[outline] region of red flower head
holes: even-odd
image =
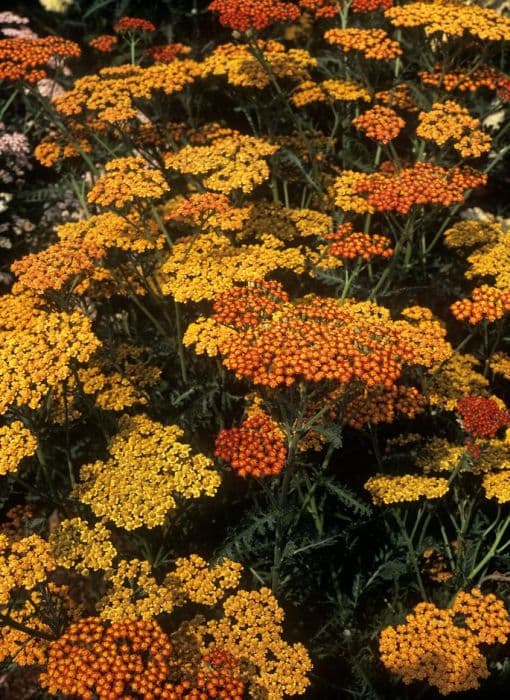
[[[510,412],[506,409],[502,409],[494,399],[477,396],[468,396],[459,400],[457,404],[457,409],[460,415],[464,429],[474,437],[479,438],[490,438],[494,437],[499,429],[510,425]]]
[[[130,17],[123,17],[113,26],[113,30],[118,33],[129,32],[151,32],[156,31],[155,25],[151,22],[143,19]]]

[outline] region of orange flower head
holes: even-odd
[[[300,15],[300,10],[295,4],[280,0],[244,0],[240,2],[236,0],[213,0],[209,6],[209,10],[219,14],[219,20],[222,25],[239,32],[245,32],[251,29],[260,31],[277,22],[284,22],[296,20]]]

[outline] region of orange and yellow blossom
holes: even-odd
[[[56,110],[66,116],[87,115],[91,113],[108,123],[124,122],[137,117],[137,100],[150,100],[155,93],[170,95],[181,92],[185,86],[191,84],[202,72],[201,65],[190,59],[176,60],[166,63],[158,64],[144,68],[129,64],[99,69],[98,74],[87,75],[76,80],[71,90],[55,100]]]
[[[452,304],[450,308],[453,316],[458,320],[466,320],[470,325],[475,325],[483,321],[493,322],[504,317],[510,310],[510,289],[502,290],[486,285],[482,285],[472,290],[471,299],[463,299]]]
[[[235,330],[221,337],[219,350],[224,365],[239,377],[249,379],[256,384],[272,387],[290,386],[301,381],[319,382],[329,380],[342,384],[358,380],[371,389],[375,387],[391,388],[399,378],[405,364],[420,364],[428,366],[451,355],[451,346],[444,340],[445,332],[441,326],[430,321],[421,322],[392,321],[387,311],[375,305],[351,302],[342,305],[339,300],[311,295],[292,303],[288,302],[283,288],[277,283],[262,282],[245,288],[236,288],[215,298],[213,318],[216,323]],[[424,329],[434,332],[432,338],[424,339]]]
[[[486,659],[479,648],[479,644],[505,643],[510,632],[509,618],[503,602],[491,594],[485,596],[475,589],[470,592],[459,593],[452,607],[446,610],[439,609],[432,603],[419,603],[407,617],[404,624],[386,628],[380,633],[379,644],[381,660],[388,670],[400,676],[407,686],[415,681],[426,681],[443,695],[478,688],[481,680],[489,677]]]
[[[448,169],[428,163],[418,161],[415,165],[398,168],[392,163],[385,163],[374,173],[364,173],[345,170],[335,181],[333,187],[335,204],[341,209],[358,213],[366,213],[394,211],[400,214],[407,214],[413,206],[436,205],[447,207],[463,201],[466,190],[485,184],[488,177],[483,173],[467,167],[456,167]]]
[[[394,110],[389,107],[377,105],[352,120],[352,123],[357,130],[364,132],[367,137],[381,143],[385,144],[397,137],[405,126],[405,122]]]
[[[485,41],[510,41],[510,20],[494,9],[484,7],[474,4],[469,5],[448,0],[436,0],[432,2],[413,2],[400,6],[393,7],[385,11],[385,15],[394,26],[401,27],[423,27],[427,35],[439,33],[448,37],[464,37],[465,33]]]
[[[364,29],[360,28],[334,28],[325,32],[324,37],[327,42],[335,46],[339,46],[344,52],[355,51],[360,51],[366,59],[382,60],[395,59],[403,53],[398,42],[390,38],[385,30],[377,28]]]

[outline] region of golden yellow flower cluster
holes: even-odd
[[[466,33],[485,41],[510,41],[510,20],[495,10],[474,4],[457,3],[450,0],[435,0],[435,2],[413,2],[400,6],[393,7],[385,11],[385,15],[393,25],[400,27],[423,27],[427,35],[437,33],[461,37]]]
[[[421,445],[416,462],[416,466],[423,470],[427,474],[431,472],[452,471],[459,465],[460,461],[466,452],[466,448],[461,445],[456,445],[443,438],[435,436],[426,439],[425,443]]]
[[[24,458],[32,456],[36,452],[37,446],[37,440],[30,430],[26,428],[21,421],[17,420],[7,425],[0,427],[0,476],[16,471]]]
[[[376,28],[365,29],[361,28],[334,28],[325,32],[324,37],[327,42],[333,45],[338,46],[345,52],[354,51],[360,51],[366,59],[387,60],[396,58],[403,53],[401,48],[398,42],[390,38],[386,31],[382,29]]]
[[[224,616],[218,620],[211,620],[198,630],[201,635],[213,640],[204,650],[219,648],[232,654],[234,658],[245,661],[257,668],[250,678],[250,682],[262,693],[272,700],[282,700],[288,695],[299,695],[304,693],[310,682],[307,676],[312,667],[307,651],[301,644],[289,644],[281,638],[284,614],[269,589],[263,588],[258,591],[239,591],[226,599],[223,605]]]
[[[88,153],[92,152],[92,144],[85,138],[82,137],[75,140],[66,142],[62,144],[50,138],[45,138],[38,144],[34,150],[34,156],[39,163],[47,167],[53,166],[57,161],[78,156],[82,153]]]
[[[74,568],[77,572],[87,575],[92,570],[107,570],[111,565],[117,553],[115,548],[110,540],[110,533],[104,525],[99,522],[90,527],[88,523],[81,518],[77,517],[63,521],[50,533],[49,542],[53,557],[58,565],[68,569]]]
[[[50,545],[37,534],[33,534],[18,540],[11,541],[5,534],[0,533],[0,606],[5,606],[9,604],[12,591],[20,588],[30,591],[47,580],[48,574],[56,568],[56,564],[52,556]]]
[[[5,411],[10,404],[21,406],[25,405],[35,409],[46,394],[72,374],[71,366],[72,362],[86,362],[101,343],[91,331],[91,320],[80,311],[76,310],[71,313],[47,312],[35,309],[32,305],[30,323],[12,329],[0,330],[0,413]],[[20,295],[14,304],[9,304],[9,300],[17,297],[9,295],[4,310],[9,306],[14,315],[7,321],[12,324],[18,307],[17,303],[26,296]]]
[[[466,626],[476,639],[477,643],[490,645],[496,643],[505,644],[510,633],[510,619],[503,600],[499,599],[492,593],[483,596],[480,590],[475,588],[469,592],[459,592],[456,597],[452,609],[454,615],[462,617]]]
[[[265,278],[269,273],[279,269],[288,269],[298,272],[303,271],[305,258],[298,248],[290,248],[277,238],[269,234],[262,234],[260,244],[233,246],[227,236],[210,233],[201,236],[180,238],[174,245],[168,258],[158,273],[159,284],[164,294],[172,295],[179,302],[210,300],[218,293],[227,291],[237,283],[255,281]]]
[[[158,584],[153,574],[149,562],[136,559],[131,560],[121,560],[115,569],[109,571],[106,578],[108,589],[106,593],[97,604],[97,609],[101,618],[112,621],[121,621],[126,619],[141,620],[151,620],[158,615],[164,612],[170,613],[182,599],[176,588]]]
[[[438,406],[450,411],[455,409],[458,400],[464,396],[473,394],[484,396],[488,394],[489,383],[482,373],[474,368],[479,367],[479,361],[472,355],[455,353],[440,365],[435,368],[427,382],[426,393],[429,403],[433,406]]]
[[[448,141],[453,141],[453,147],[463,158],[472,157],[478,157],[490,150],[492,141],[491,137],[481,130],[480,120],[471,116],[468,109],[450,99],[443,103],[434,103],[429,111],[419,113],[418,118],[419,124],[415,133],[420,137],[433,142],[440,146],[444,146]]]
[[[510,357],[503,352],[499,352],[494,354],[490,359],[489,364],[490,369],[496,374],[502,375],[505,379],[510,379]]]
[[[367,176],[365,173],[349,170],[342,170],[340,176],[335,179],[332,190],[335,205],[342,210],[360,214],[375,213],[375,207],[371,205],[361,193],[361,188],[366,181]]]
[[[418,476],[414,475],[409,474],[401,476],[377,475],[370,478],[364,485],[365,489],[371,494],[373,502],[378,505],[408,502],[416,501],[423,497],[427,499],[440,498],[448,492],[448,482],[447,478]]]
[[[203,76],[225,76],[229,84],[242,87],[252,87],[260,89],[267,87],[270,83],[268,73],[261,64],[260,57],[265,62],[275,77],[299,81],[309,79],[309,69],[317,66],[317,59],[311,56],[309,52],[303,49],[288,49],[280,42],[272,40],[266,42],[258,41],[256,46],[261,55],[258,59],[247,45],[229,43],[220,45],[202,62]]]
[[[370,102],[371,98],[370,92],[362,85],[353,81],[347,80],[338,80],[331,79],[320,82],[315,82],[311,80],[307,80],[300,83],[293,92],[290,101],[297,107],[303,107],[316,102],[331,104],[337,101],[352,101],[361,100],[365,102]]]
[[[501,290],[510,290],[510,233],[497,224],[493,224],[489,227],[493,234],[497,234],[497,238],[483,244],[479,244],[473,252],[467,256],[466,260],[469,265],[469,269],[465,273],[466,278],[471,279],[478,277],[491,277],[495,287]]]
[[[96,74],[85,76],[76,80],[71,90],[55,100],[55,108],[61,113],[67,116],[73,116],[92,113],[106,122],[113,123],[120,122],[134,118],[137,114],[136,100],[149,100],[154,94],[160,91],[167,95],[171,95],[181,92],[185,86],[193,83],[196,78],[202,74],[202,67],[193,60],[185,59],[143,68],[137,65],[128,64],[119,66],[103,68]]]
[[[106,173],[97,180],[87,196],[87,200],[91,203],[107,207],[122,208],[127,204],[140,199],[158,199],[170,189],[160,170],[147,167],[147,163],[142,157],[134,156],[112,159],[105,166]]]
[[[479,247],[488,244],[496,243],[499,239],[503,232],[500,225],[483,221],[473,220],[461,220],[445,231],[444,238],[446,245],[451,248],[466,248]]]
[[[210,357],[216,357],[221,354],[221,350],[236,334],[235,330],[223,325],[218,324],[215,320],[211,318],[199,317],[197,320],[189,325],[186,330],[183,337],[183,343],[185,347],[194,347],[194,352],[198,355],[206,354]]]
[[[158,249],[164,247],[164,238],[153,226],[150,221],[142,221],[137,212],[131,211],[122,216],[112,211],[108,211],[80,221],[67,223],[57,227],[57,235],[61,241],[78,239],[86,241],[108,249],[112,248],[135,253],[142,253],[149,250]]]
[[[400,676],[405,684],[424,680],[437,689],[441,695],[478,688],[480,680],[489,676],[486,660],[479,648],[479,644],[505,643],[510,631],[509,619],[503,602],[491,594],[484,596],[476,589],[468,593],[460,593],[449,610],[441,610],[431,603],[419,603],[407,617],[405,624],[386,628],[381,632],[379,643],[381,659],[386,668]]]
[[[495,498],[499,504],[509,503],[510,499],[510,470],[486,474],[483,479],[482,484],[485,490],[485,494],[488,499]]]
[[[227,590],[237,588],[240,581],[243,565],[226,558],[212,567],[199,555],[193,554],[186,558],[178,558],[175,563],[175,571],[169,575],[170,580],[178,580],[179,588],[187,600],[204,605],[210,606],[214,605],[225,596]]]
[[[97,354],[87,367],[78,369],[77,378],[80,384],[80,389],[86,394],[93,395],[96,405],[105,410],[119,411],[135,405],[144,405],[148,403],[148,397],[147,390],[159,381],[161,374],[161,368],[154,366],[148,365],[143,362],[144,349],[127,344],[121,344],[109,353],[105,351]]]
[[[47,637],[55,633],[48,626],[48,621],[56,617],[76,619],[81,612],[79,606],[74,605],[69,596],[67,586],[58,586],[51,583],[46,586],[44,592],[33,590],[26,594],[25,600],[18,606],[7,611],[10,619],[19,624],[34,630],[35,634],[30,634],[7,624],[2,624],[0,631],[0,663],[10,661],[19,666],[42,666],[46,664],[49,641]]]
[[[246,194],[250,192],[269,177],[270,171],[265,158],[272,155],[278,151],[278,147],[269,143],[263,139],[235,132],[231,135],[217,138],[209,145],[197,146],[187,145],[175,153],[166,153],[165,158],[165,167],[179,172],[185,175],[195,175],[201,178],[204,186],[216,192],[228,194],[234,191],[240,191]]]
[[[249,207],[249,217],[240,235],[244,238],[252,236],[258,238],[265,233],[269,233],[284,241],[292,241],[296,239],[314,236],[323,237],[333,230],[333,219],[325,213],[305,208],[296,209],[285,207],[280,204],[261,201]]]
[[[211,460],[201,454],[192,455],[190,446],[179,441],[184,432],[176,425],[164,425],[141,415],[132,417],[125,415],[119,419],[119,432],[109,441],[108,448],[111,458],[105,462],[99,461],[81,467],[81,483],[75,488],[75,495],[83,502],[89,505],[97,516],[107,518],[119,526],[129,530],[144,526],[151,528],[163,524],[168,511],[178,507],[175,499],[178,494],[186,499],[197,498],[203,494],[213,496],[221,481],[219,474],[213,470]]]

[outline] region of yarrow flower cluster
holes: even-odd
[[[202,454],[192,455],[190,446],[179,441],[184,432],[175,425],[162,425],[142,415],[130,417],[126,415],[119,420],[119,431],[110,442],[108,448],[111,458],[105,462],[100,461],[81,467],[81,483],[75,488],[75,495],[84,503],[89,505],[97,516],[107,518],[120,527],[130,530],[143,526],[151,528],[163,524],[168,511],[177,507],[176,497],[197,498],[203,494],[211,496],[216,492],[221,480],[219,474],[212,469],[212,462]]]
[[[143,158],[133,156],[131,157],[118,158],[108,162],[105,167],[106,173],[98,179],[88,194],[87,198],[89,202],[106,207],[111,205],[115,208],[121,208],[134,201],[146,199],[157,199],[170,189],[160,170],[149,168]]]
[[[254,384],[272,387],[291,386],[297,382],[306,381],[316,383],[327,380],[343,385],[359,380],[369,388],[380,387],[391,389],[400,376],[404,364],[416,362],[427,365],[435,357],[443,359],[449,354],[449,347],[444,340],[444,332],[435,333],[434,347],[424,347],[421,327],[404,321],[392,322],[388,313],[376,306],[352,303],[343,306],[338,300],[311,295],[294,303],[286,302],[282,286],[274,283],[261,283],[252,290],[240,288],[216,299],[213,320],[237,331],[221,338],[219,350],[224,364],[240,378],[249,378]],[[193,342],[189,336],[184,339],[185,343]]]
[[[441,610],[431,603],[419,603],[407,617],[405,624],[385,628],[380,635],[379,646],[382,661],[386,668],[400,676],[405,684],[425,680],[443,695],[478,688],[481,680],[489,676],[486,660],[480,649],[479,644],[505,643],[510,633],[510,623],[503,601],[499,600],[492,594],[485,596],[475,588],[469,593],[459,593],[452,607],[446,610]]]
[[[0,477],[10,472],[15,472],[24,458],[32,456],[36,452],[37,446],[37,440],[31,431],[25,427],[21,421],[17,420],[0,428]]]
[[[365,484],[365,489],[371,494],[373,502],[379,505],[416,501],[423,497],[430,499],[439,498],[443,496],[448,492],[449,487],[447,478],[435,477],[427,477],[409,474],[402,476],[396,476],[376,475],[370,478]]]
[[[340,46],[344,52],[355,51],[360,51],[365,58],[375,60],[388,60],[396,58],[402,54],[402,50],[398,42],[390,38],[386,31],[382,29],[372,29],[352,28],[340,29],[336,28],[326,31],[324,37],[327,42],[336,46]]]
[[[47,76],[48,65],[52,59],[63,59],[80,56],[81,52],[79,47],[75,42],[57,37],[51,36],[42,38],[14,38],[0,39],[0,79],[10,81],[24,80],[30,83],[36,83]]]
[[[465,320],[470,324],[475,325],[485,320],[489,322],[492,322],[502,318],[510,311],[510,290],[502,290],[486,285],[482,285],[473,289],[471,293],[471,299],[465,299],[455,302],[450,307],[453,316],[459,320]]]
[[[496,434],[501,428],[510,426],[510,411],[500,406],[498,402],[491,398],[487,398],[480,396],[464,396],[457,403],[457,409],[460,416],[463,428],[474,437],[486,439],[495,437]]]
[[[285,22],[295,20],[300,16],[300,9],[293,3],[280,0],[245,0],[241,3],[231,0],[213,0],[209,6],[209,10],[219,14],[219,20],[222,25],[239,32],[245,32],[250,29],[262,30],[276,22]]]
[[[388,107],[376,105],[376,106],[353,119],[352,123],[358,130],[364,132],[368,138],[385,144],[396,138],[405,126],[405,121],[392,109]]]
[[[339,226],[334,233],[325,235],[325,239],[332,242],[327,247],[328,255],[350,260],[359,258],[363,260],[369,260],[375,257],[387,258],[393,254],[390,239],[384,236],[358,232],[354,232],[352,223],[347,223]]]
[[[340,209],[362,213],[394,211],[400,214],[407,214],[413,206],[430,205],[450,206],[463,201],[465,190],[485,184],[487,179],[485,174],[469,168],[457,167],[446,169],[430,163],[418,162],[413,166],[400,168],[390,167],[382,167],[376,172],[367,174],[344,170],[334,183],[335,203]]]
[[[453,146],[463,158],[470,157],[478,157],[491,149],[491,138],[480,129],[480,121],[470,115],[469,110],[455,102],[449,100],[445,102],[433,104],[431,110],[427,112],[421,112],[418,116],[419,124],[415,134],[425,139],[432,141],[442,147],[449,141],[453,141]]]
[[[226,462],[241,476],[251,475],[256,477],[279,474],[285,466],[287,455],[287,451],[284,433],[275,421],[266,413],[259,409],[242,422],[240,426],[221,430],[215,441],[215,456],[220,458]]]

